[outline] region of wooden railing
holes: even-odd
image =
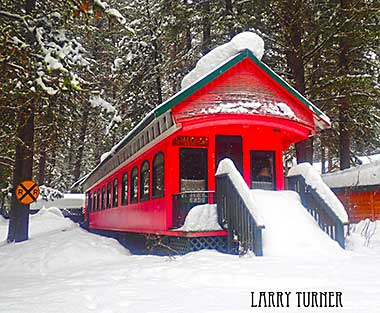
[[[184,192],[172,195],[172,199],[173,203],[172,210],[172,228],[178,228],[183,226],[185,219],[189,212],[193,207],[197,205],[210,203],[214,203],[214,191],[187,191],[189,192]]]
[[[216,175],[216,199],[218,215],[218,223],[225,229],[227,229],[228,235],[227,241],[228,247],[228,251],[231,252],[238,241],[239,245],[239,252],[244,253],[248,251],[253,251],[256,256],[263,256],[262,233],[263,225],[258,225],[255,220],[242,196],[227,174]]]
[[[333,240],[337,241],[342,248],[345,248],[344,231],[344,226],[347,223],[343,223],[331,208],[327,204],[317,192],[317,191],[307,184],[303,176],[299,175],[287,177],[288,189],[293,190],[299,193],[301,200],[302,204],[313,217],[316,221],[322,230],[326,232]]]

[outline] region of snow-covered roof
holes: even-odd
[[[358,186],[367,186],[380,185],[380,160],[378,160],[367,164],[361,165],[356,167],[336,172],[323,175],[323,179],[327,185],[331,188],[355,187]]]
[[[184,89],[208,74],[223,63],[230,58],[243,51],[248,50],[252,52],[260,61],[264,53],[264,42],[262,38],[256,34],[251,32],[242,32],[233,37],[230,41],[213,49],[198,61],[195,68],[188,73],[183,79],[181,83],[181,88]]]

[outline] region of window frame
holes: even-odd
[[[101,210],[100,203],[100,189],[98,189],[97,192],[97,205],[96,203],[97,210]]]
[[[128,193],[129,183],[129,177],[128,172],[126,172],[122,175],[121,184],[121,205],[127,205],[128,203],[129,191]]]
[[[105,208],[105,194],[106,194],[105,190],[105,186],[103,184],[102,188],[102,192],[101,203],[101,210],[104,210]]]
[[[253,183],[256,182],[261,182],[257,180],[253,181],[253,177],[255,176],[254,171],[254,163],[255,165],[254,158],[254,154],[258,155],[262,154],[263,155],[267,154],[271,155],[272,162],[270,170],[271,174],[271,179],[272,189],[269,190],[276,190],[276,175],[276,151],[274,150],[250,150],[250,188],[254,188]]]
[[[150,164],[148,160],[144,160],[141,165],[140,168],[140,177],[139,186],[140,190],[139,195],[140,201],[146,201],[150,200],[150,192],[151,188],[150,181]],[[146,195],[145,191],[144,186],[145,175],[147,175],[148,181],[148,192]],[[147,168],[145,170],[144,168],[147,164]]]
[[[106,208],[110,208],[111,206],[111,182],[109,182],[107,183],[106,194],[107,192],[106,201]]]
[[[118,179],[116,176],[113,180],[112,191],[112,207],[117,207],[118,205]]]
[[[152,180],[151,184],[152,194],[152,199],[163,198],[165,194],[165,189],[164,191],[165,183],[164,179],[165,175],[165,164],[164,153],[160,151],[158,152],[157,152],[153,158],[152,165]],[[161,165],[161,164],[156,162],[157,160],[160,156],[162,156],[162,187],[160,191],[157,187],[157,177],[160,175],[157,175],[157,170]]]
[[[138,196],[139,186],[138,177],[139,179],[138,168],[139,167],[135,166],[131,169],[130,176],[130,187],[129,202],[130,204],[137,203],[139,198]],[[136,193],[135,195],[134,183],[134,179],[136,176]]]

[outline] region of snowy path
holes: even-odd
[[[191,312],[331,312],[374,313],[379,312],[380,298],[378,294],[380,290],[380,249],[376,249],[380,242],[378,233],[370,239],[376,246],[372,248],[362,248],[361,226],[350,244],[355,251],[347,251],[340,255],[272,257],[239,257],[221,254],[214,251],[202,251],[171,259],[166,257],[144,256],[132,256],[113,240],[92,235],[75,226],[69,221],[49,212],[45,213],[31,219],[31,238],[28,242],[0,247],[0,312],[13,313],[25,312],[32,313],[86,313],[90,312],[103,313],[131,312],[135,313],[164,312],[182,313]],[[251,308],[251,291],[339,291],[343,293],[343,308],[288,308]],[[0,219],[0,238],[4,238],[6,231],[6,222]]]

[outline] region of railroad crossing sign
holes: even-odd
[[[15,193],[16,199],[21,203],[26,205],[36,201],[40,193],[40,191],[39,187],[34,181],[30,180],[28,180],[21,182],[17,187]]]

